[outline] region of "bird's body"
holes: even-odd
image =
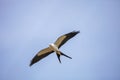
[[[42,50],[38,52],[32,60],[30,64],[30,66],[37,62],[43,58],[54,52],[56,52],[56,54],[60,63],[61,63],[60,56],[62,55],[71,59],[72,59],[72,58],[61,52],[59,49],[64,43],[65,45],[65,41],[66,42],[80,32],[78,31],[74,31],[69,33],[68,33],[59,37],[56,41],[56,42],[49,45],[49,47]]]
[[[48,46],[55,52],[60,51],[57,46],[53,43]]]

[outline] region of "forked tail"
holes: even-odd
[[[61,55],[62,55],[70,59],[73,59],[71,57],[65,54],[60,51],[58,53],[57,51],[57,56],[60,63],[61,63],[60,56]],[[58,54],[59,53],[61,54]]]

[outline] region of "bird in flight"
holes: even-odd
[[[70,39],[80,32],[81,31],[73,31],[71,32],[70,32],[59,37],[55,42],[55,43],[50,44],[49,47],[46,48],[40,51],[35,55],[31,61],[30,66],[32,66],[32,65],[45,57],[54,52],[56,52],[56,54],[60,63],[61,63],[60,56],[62,55],[68,58],[73,59],[71,57],[65,54],[58,49],[63,45]]]

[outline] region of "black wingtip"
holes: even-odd
[[[33,64],[31,62],[29,66],[31,67]]]
[[[76,32],[79,33],[80,33],[80,29],[79,31]]]
[[[38,61],[39,61],[39,56],[35,55],[35,56],[31,61],[29,65],[30,67],[35,63]]]
[[[74,30],[73,32],[77,34],[80,33],[80,30],[76,31]]]
[[[29,65],[30,67],[34,64],[33,60],[32,60]]]

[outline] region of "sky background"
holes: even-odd
[[[120,80],[120,0],[0,0],[0,66],[0,80]],[[52,54],[30,67],[29,66],[31,60],[36,54],[40,50],[49,46],[49,44],[54,42],[58,37],[74,30],[80,30],[81,33],[77,35],[66,43],[65,45],[60,48],[62,52],[72,57],[74,59],[69,59],[63,56],[61,58],[62,64],[60,64],[54,52],[53,54]]]

